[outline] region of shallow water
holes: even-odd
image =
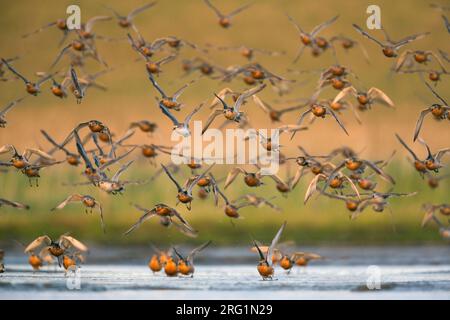
[[[325,260],[312,263],[306,268],[296,268],[289,274],[279,268],[276,269],[274,281],[261,281],[255,267],[256,257],[246,249],[217,249],[206,252],[196,265],[196,272],[194,278],[168,278],[161,273],[153,275],[146,265],[146,258],[137,263],[139,254],[120,263],[116,261],[121,249],[116,249],[116,255],[110,250],[106,253],[101,251],[80,268],[77,277],[73,273],[66,277],[62,271],[53,266],[46,267],[38,272],[32,272],[26,262],[26,257],[12,252],[7,261],[7,272],[0,275],[0,299],[197,299],[450,299],[450,249],[446,247],[417,247],[364,248],[307,248],[326,256]],[[367,280],[371,285],[380,283],[381,290],[368,290]],[[80,290],[73,290],[79,282]],[[222,265],[227,258],[231,263]]]

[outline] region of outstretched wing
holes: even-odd
[[[317,189],[317,184],[319,180],[321,178],[326,180],[326,176],[323,174],[318,174],[312,179],[306,191],[304,199],[304,205],[314,193]]]
[[[202,251],[203,250],[211,244],[212,242],[210,239],[209,241],[194,249],[193,249],[187,257],[187,261],[192,264],[193,264],[195,255]]]
[[[29,206],[21,203],[4,199],[0,199],[0,208],[3,205],[7,205],[15,208],[24,209],[29,209]]]
[[[239,173],[247,174],[245,173],[247,172],[243,169],[239,167],[236,167],[232,169],[227,176],[224,186],[225,189],[235,180]]]
[[[24,81],[25,84],[27,84],[31,82],[28,80],[21,74],[12,67],[6,60],[2,58],[1,60],[3,64],[5,64],[9,70],[17,76]]]
[[[420,132],[421,128],[423,124],[424,119],[427,114],[431,112],[431,109],[429,108],[422,110],[420,114],[415,127],[413,141],[417,141],[416,140]]]
[[[23,97],[11,102],[1,111],[0,112],[0,116],[3,116],[15,106],[20,102],[26,98],[24,97]]]
[[[272,257],[273,251],[275,248],[286,226],[287,222],[285,221],[282,225],[273,239],[267,253],[267,259],[268,261],[272,261]]]
[[[212,123],[217,116],[222,114],[222,110],[218,110],[220,109],[212,111],[212,112],[209,116],[205,124],[205,125],[202,130],[202,135],[203,135]]]
[[[339,125],[348,136],[349,134],[346,129],[342,122],[340,120],[337,116],[335,112],[332,109],[328,107],[326,107],[327,111],[328,112],[330,113]]]
[[[333,103],[337,103],[338,102],[348,95],[351,94],[354,96],[358,95],[357,94],[357,90],[352,86],[348,86],[350,87],[345,88],[339,92],[335,98],[334,97]]]
[[[389,105],[389,106],[394,107],[394,103],[393,102],[384,92],[377,88],[373,87],[369,89],[368,92],[369,97],[371,97],[375,99],[379,98],[382,102],[383,101]]]
[[[62,235],[60,238],[60,243],[63,247],[68,248],[71,246],[72,246],[76,249],[83,252],[87,252],[88,251],[88,247],[78,240],[73,237],[66,235]]]
[[[405,149],[410,153],[413,158],[413,159],[417,161],[418,159],[418,158],[411,148],[406,144],[400,136],[396,133],[396,137]]]
[[[234,110],[235,112],[239,112],[239,109],[240,107],[246,99],[263,90],[266,86],[266,84],[261,84],[261,85],[250,89],[244,92],[240,95],[239,96],[235,104],[234,105]]]
[[[369,34],[363,30],[357,25],[356,24],[352,24],[352,25],[357,32],[369,39],[375,42],[382,47],[384,47],[384,44],[377,39],[373,37]]]
[[[149,77],[148,75],[150,81],[157,91],[161,94],[162,98],[166,98],[167,96],[162,89],[158,84],[154,78],[154,77],[152,73],[148,72]]]
[[[208,0],[204,0],[205,4],[211,9],[212,9],[219,18],[223,18],[225,16]]]
[[[434,90],[428,82],[425,82],[426,85],[437,99],[439,99],[445,106],[449,106],[449,104]]]
[[[312,30],[311,35],[313,37],[314,37],[320,32],[324,29],[329,26],[336,21],[339,17],[339,15],[336,15],[336,16],[329,20],[317,26]]]
[[[172,182],[176,185],[178,193],[179,192],[183,190],[179,183],[177,181],[172,175],[168,169],[161,163],[161,166],[166,174]]]
[[[141,211],[143,211],[145,212],[134,225],[133,225],[123,234],[126,235],[127,235],[133,231],[137,228],[144,222],[150,218],[156,215],[156,213],[155,209],[150,210],[143,208],[138,205],[134,205],[134,207]]]
[[[68,204],[72,202],[77,202],[82,200],[83,198],[84,197],[80,194],[75,194],[68,196],[64,201],[54,208],[50,210],[52,210],[52,211],[56,209],[62,209]]]
[[[120,168],[114,175],[111,179],[111,181],[116,182],[118,182],[121,174],[127,170],[130,165],[135,161],[133,160],[130,161],[122,166]]]
[[[111,20],[111,17],[109,16],[94,16],[93,18],[89,19],[85,26],[85,31],[89,33],[91,33],[93,28],[94,24],[99,21],[104,21]]]
[[[415,40],[421,39],[422,38],[429,34],[429,32],[427,32],[425,33],[417,34],[406,37],[400,40],[394,44],[395,48],[397,48],[397,49]]]
[[[130,21],[137,15],[150,8],[156,4],[157,2],[155,1],[153,2],[151,2],[145,5],[135,9],[130,12],[127,16],[127,20]]]
[[[227,15],[227,16],[231,18],[232,17],[243,11],[247,9],[251,6],[252,6],[252,3],[251,3],[244,5],[236,9]]]
[[[159,106],[164,115],[165,115],[171,120],[174,125],[174,126],[178,126],[180,124],[178,120],[173,115],[162,103],[159,103]]]
[[[25,254],[26,253],[32,252],[39,247],[44,244],[46,245],[50,245],[52,240],[51,239],[49,236],[45,235],[39,237],[30,243],[24,250]]]

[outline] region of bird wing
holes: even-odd
[[[83,243],[71,236],[66,235],[62,235],[60,238],[60,243],[63,247],[68,248],[71,246],[80,251],[85,252],[89,251],[87,246],[83,244]]]
[[[26,148],[24,152],[24,157],[28,159],[29,159],[32,154],[35,154],[41,157],[51,161],[56,161],[54,157],[53,157],[47,153],[41,150],[33,148]]]
[[[205,4],[211,9],[212,9],[219,18],[223,18],[225,16],[208,0],[204,0]]]
[[[161,166],[166,174],[172,182],[176,185],[178,193],[179,192],[183,190],[179,183],[177,181],[172,175],[166,167],[162,164],[161,165]]]
[[[412,52],[411,50],[407,50],[401,54],[398,59],[395,65],[394,69],[397,73],[398,72],[407,60],[407,59],[411,57]]]
[[[235,112],[239,112],[239,109],[242,104],[248,97],[252,96],[257,93],[263,90],[266,86],[266,84],[261,84],[261,85],[250,89],[244,92],[240,95],[239,96],[235,104],[234,105],[234,110]]]
[[[368,90],[368,96],[374,98],[374,99],[378,98],[380,99],[389,105],[389,106],[394,107],[394,103],[393,102],[384,92],[377,88],[373,87]]]
[[[52,211],[56,209],[62,209],[68,204],[71,202],[75,202],[80,201],[83,199],[83,195],[79,194],[75,194],[68,196],[64,201],[59,204],[59,205],[52,209]]]
[[[335,112],[330,108],[326,106],[327,112],[329,112],[333,117],[339,125],[348,136],[349,134],[346,129],[342,122],[340,120],[337,116]]]
[[[204,103],[201,103],[201,104],[192,110],[186,117],[184,123],[187,127],[192,117],[203,107]]]
[[[134,225],[133,225],[123,234],[126,235],[127,235],[137,228],[144,222],[150,218],[156,215],[156,210],[154,209],[150,210],[143,208],[138,205],[134,205],[134,207],[141,211],[143,211],[145,212]]]
[[[50,245],[52,241],[50,237],[46,235],[45,235],[37,238],[28,245],[24,250],[25,254],[26,253],[32,252],[43,244]]]
[[[0,110],[0,116],[2,116],[4,115],[20,102],[26,98],[24,97],[23,97],[9,103],[1,112]]]
[[[134,161],[135,160],[132,160],[127,163],[121,166],[117,172],[114,175],[111,179],[111,181],[116,182],[118,182],[121,174],[125,172]]]
[[[234,92],[234,91],[227,87],[219,91],[219,92],[212,101],[209,107],[210,109],[214,108],[217,104],[222,103],[222,102],[226,95]]]
[[[106,233],[106,226],[104,222],[103,210],[101,204],[99,202],[95,201],[95,208],[96,206],[99,210],[101,225],[103,232],[104,233]]]
[[[445,106],[449,106],[449,104],[434,90],[431,86],[431,85],[426,82],[425,81],[426,86],[430,89],[434,96],[442,102]]]
[[[424,119],[427,114],[431,112],[431,109],[429,108],[422,110],[420,114],[415,127],[413,140],[414,142],[417,138],[420,132],[421,128],[423,124]]]
[[[377,39],[373,37],[369,34],[363,30],[357,25],[356,24],[352,24],[352,25],[355,29],[358,32],[362,35],[371,40],[375,42],[382,47],[386,46],[385,45]]]
[[[364,163],[368,166],[378,174],[385,180],[393,184],[395,184],[395,180],[381,169],[374,163],[370,161],[366,160],[364,160]]]
[[[415,40],[421,39],[422,38],[429,34],[428,32],[426,33],[422,33],[409,36],[406,37],[394,43],[394,47],[397,49]]]
[[[320,32],[324,29],[329,26],[336,21],[339,17],[339,15],[336,15],[336,16],[327,21],[326,21],[319,25],[314,28],[311,32],[311,36],[314,37]]]
[[[174,125],[174,126],[178,126],[180,124],[179,122],[173,114],[161,103],[159,103],[159,106],[164,115],[165,115],[171,120]]]
[[[203,250],[211,244],[213,242],[210,240],[200,246],[192,250],[187,257],[187,261],[192,264],[193,264],[195,255],[202,251]]]
[[[255,247],[260,257],[260,260],[266,261],[267,264],[267,259],[255,240],[253,240],[254,247]]]
[[[137,15],[148,9],[153,6],[158,2],[155,1],[153,2],[151,2],[145,5],[135,9],[130,12],[127,16],[127,20],[130,21]]]
[[[6,60],[2,58],[1,60],[3,64],[5,64],[9,70],[17,76],[24,81],[25,84],[27,84],[31,82],[28,80],[21,74],[12,67]]]
[[[245,173],[247,172],[243,169],[239,167],[236,167],[232,169],[227,176],[224,186],[225,189],[235,180],[239,173],[247,174]]]
[[[212,111],[207,120],[202,130],[202,135],[203,135],[212,123],[217,116],[223,113],[222,110],[218,109],[213,111]]]
[[[268,261],[272,261],[272,255],[273,251],[277,245],[278,242],[286,226],[287,222],[285,221],[282,225],[273,239],[267,253],[267,259]]]
[[[129,155],[132,152],[137,148],[135,147],[133,147],[133,148],[121,155],[113,159],[108,161],[99,167],[99,170],[103,171],[105,169],[115,163],[123,159]]]
[[[314,176],[307,188],[304,199],[304,204],[305,204],[317,189],[317,184],[320,178],[324,178],[326,181],[326,176],[323,174],[319,174],[315,176]]]
[[[403,140],[397,133],[395,134],[397,138],[399,141],[407,151],[411,154],[414,159],[414,160],[418,161],[419,160],[415,153],[413,151]]]
[[[202,174],[197,176],[191,183],[190,181],[189,187],[188,185],[186,192],[187,190],[188,194],[191,194],[193,188],[198,182],[201,179],[210,171],[215,164],[216,163],[214,163],[210,165]]]
[[[7,205],[11,206],[15,208],[24,209],[29,209],[29,206],[21,203],[4,199],[0,199],[0,206],[3,205]]]
[[[348,95],[351,94],[354,96],[355,96],[357,95],[357,91],[353,86],[349,86],[340,91],[335,98],[334,97],[333,103],[337,103],[338,102]]]
[[[152,73],[148,72],[149,78],[152,84],[159,93],[161,94],[162,98],[166,98],[167,96],[162,89],[158,84],[155,79]]]
[[[236,9],[228,14],[227,16],[231,18],[232,17],[243,11],[247,9],[251,6],[252,6],[252,3],[251,3],[244,5]]]
[[[92,30],[95,23],[99,21],[104,21],[111,20],[111,17],[109,16],[95,16],[88,20],[85,26],[85,31],[89,33],[91,33]]]

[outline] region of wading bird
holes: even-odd
[[[195,269],[194,266],[194,259],[196,255],[202,251],[208,246],[210,245],[212,241],[209,241],[192,250],[186,257],[180,254],[175,247],[173,247],[173,251],[177,256],[178,257],[177,266],[178,271],[181,275],[193,277]]]
[[[258,264],[257,269],[263,280],[272,279],[274,274],[274,271],[272,259],[273,251],[277,245],[282,233],[284,230],[287,223],[288,222],[284,222],[273,239],[270,246],[267,250],[266,254],[263,253],[254,239],[253,244],[256,248],[259,254],[260,260]]]

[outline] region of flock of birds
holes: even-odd
[[[274,74],[256,60],[257,55],[282,56],[286,52],[274,52],[242,46],[228,47],[207,44],[203,47],[171,35],[148,42],[132,20],[139,14],[157,5],[151,2],[124,15],[108,7],[114,16],[96,16],[86,21],[79,30],[69,30],[64,19],[56,20],[29,34],[25,38],[51,28],[60,30],[63,37],[60,43],[62,48],[48,71],[24,75],[19,67],[20,57],[1,58],[0,77],[5,81],[22,81],[28,94],[10,103],[0,111],[0,130],[7,130],[6,114],[28,97],[40,95],[45,85],[49,84],[51,93],[59,98],[69,98],[72,94],[78,104],[84,100],[88,89],[107,89],[96,80],[107,72],[113,72],[95,46],[98,40],[113,41],[95,33],[95,24],[113,19],[125,30],[130,48],[144,63],[150,85],[158,95],[156,106],[173,126],[173,130],[184,136],[190,136],[189,124],[206,103],[190,109],[182,103],[181,96],[188,87],[193,85],[202,77],[208,77],[223,85],[238,79],[251,88],[237,91],[227,87],[211,96],[210,114],[204,126],[203,134],[218,117],[224,119],[220,129],[231,123],[241,128],[250,127],[247,110],[250,100],[264,111],[273,123],[280,123],[284,114],[299,112],[296,123],[277,127],[281,133],[295,134],[307,128],[303,125],[308,117],[310,125],[317,119],[332,118],[346,134],[350,135],[340,117],[349,109],[361,123],[358,112],[369,111],[379,103],[393,109],[394,103],[387,94],[374,86],[367,90],[356,84],[357,77],[348,67],[338,63],[337,54],[339,48],[346,50],[360,48],[367,59],[368,55],[362,40],[369,40],[377,44],[386,58],[395,59],[392,69],[395,73],[418,74],[436,101],[421,112],[411,140],[423,144],[427,154],[424,159],[416,155],[402,137],[397,135],[398,142],[411,154],[413,168],[434,188],[449,175],[438,175],[439,169],[445,166],[443,160],[450,148],[435,151],[419,136],[427,115],[438,121],[450,120],[450,106],[438,92],[437,85],[448,72],[449,54],[443,51],[403,49],[410,43],[429,36],[428,32],[408,36],[398,41],[392,40],[383,27],[384,40],[378,39],[354,23],[355,39],[342,35],[326,38],[319,34],[337,20],[338,15],[307,32],[290,16],[286,17],[298,31],[300,46],[293,63],[298,62],[306,49],[317,59],[330,50],[337,63],[321,70],[316,89],[310,98],[298,99],[294,105],[279,109],[260,99],[260,92],[271,88],[280,95],[289,92],[296,81]],[[224,192],[240,175],[247,187],[258,188],[265,181],[273,180],[275,188],[284,197],[294,190],[302,177],[311,174],[312,178],[304,197],[305,204],[314,194],[344,203],[353,220],[370,207],[377,212],[383,212],[393,198],[413,196],[417,193],[380,192],[378,188],[378,177],[393,186],[396,180],[385,171],[392,157],[386,160],[361,158],[351,147],[343,147],[333,150],[327,155],[312,155],[300,146],[296,156],[287,157],[280,151],[280,166],[287,166],[293,161],[297,167],[295,173],[284,178],[277,175],[264,176],[256,164],[253,170],[236,165],[223,179],[216,179],[212,172],[213,164],[205,169],[201,159],[189,158],[184,160],[193,174],[183,183],[177,175],[181,166],[172,164],[162,165],[151,179],[133,181],[120,178],[134,162],[128,159],[134,150],[140,150],[143,157],[154,161],[161,154],[171,154],[171,147],[157,144],[132,144],[127,142],[136,132],[155,133],[160,124],[145,119],[131,123],[128,131],[117,137],[104,122],[89,119],[70,130],[63,141],[57,143],[45,129],[40,131],[52,147],[46,151],[32,147],[20,150],[9,144],[0,147],[1,167],[22,173],[37,185],[41,170],[55,165],[84,166],[82,185],[90,185],[112,195],[123,193],[127,185],[148,183],[163,174],[176,188],[176,204],[184,204],[189,211],[195,198],[204,199],[213,194],[215,206],[224,201],[223,212],[231,219],[239,218],[241,209],[250,206],[259,208],[265,206],[277,211],[282,210],[268,199],[249,193],[231,201]],[[55,240],[44,234],[25,247],[31,265],[36,271],[45,263],[51,263],[55,260],[67,270],[83,262],[88,247],[67,233]],[[305,266],[310,260],[321,259],[320,255],[307,252],[288,253],[279,240],[286,225],[285,221],[268,247],[254,239],[252,250],[259,255],[258,271],[264,280],[273,277],[275,263],[289,271],[294,265]],[[210,241],[184,256],[174,246],[166,251],[156,248],[149,262],[150,269],[155,273],[163,269],[168,276],[194,275],[193,257],[209,245]],[[173,226],[188,237],[196,237],[198,232],[175,207],[164,203],[159,203],[150,208],[134,205],[143,215],[124,234],[130,234],[146,221],[155,216],[163,227]],[[187,74],[199,74],[198,78],[186,84],[170,96],[156,80],[166,64],[173,63],[186,50],[194,50],[199,54],[195,59],[182,59],[182,69]],[[450,216],[450,204],[425,204],[423,225],[432,222],[437,223],[442,237],[450,239],[450,228],[438,213],[445,217]],[[88,194],[72,194],[51,210],[62,210],[69,204],[78,203],[84,206],[86,211],[99,210],[102,230],[106,231],[101,203]],[[248,60],[247,64],[224,67],[211,62],[207,57],[214,50],[237,51]],[[204,0],[205,5],[215,13],[222,28],[229,29],[237,15],[246,10],[251,10],[252,5],[245,5],[226,15],[209,1]],[[102,72],[91,74],[85,71],[85,61],[92,58],[105,68]],[[261,137],[263,147],[270,152],[279,151],[283,147],[272,143],[271,137]],[[0,198],[0,207],[7,206],[19,209],[29,209],[28,205]],[[320,99],[320,94],[331,86],[337,93],[334,99]],[[443,13],[445,26],[450,34],[450,26],[445,14],[447,7],[438,7]],[[54,69],[65,56],[68,64],[55,73]],[[180,111],[188,111],[186,118],[179,117]],[[111,169],[118,164],[118,169],[111,175]],[[94,146],[89,149],[86,145],[92,142]],[[0,264],[4,255],[3,250],[0,254]]]

